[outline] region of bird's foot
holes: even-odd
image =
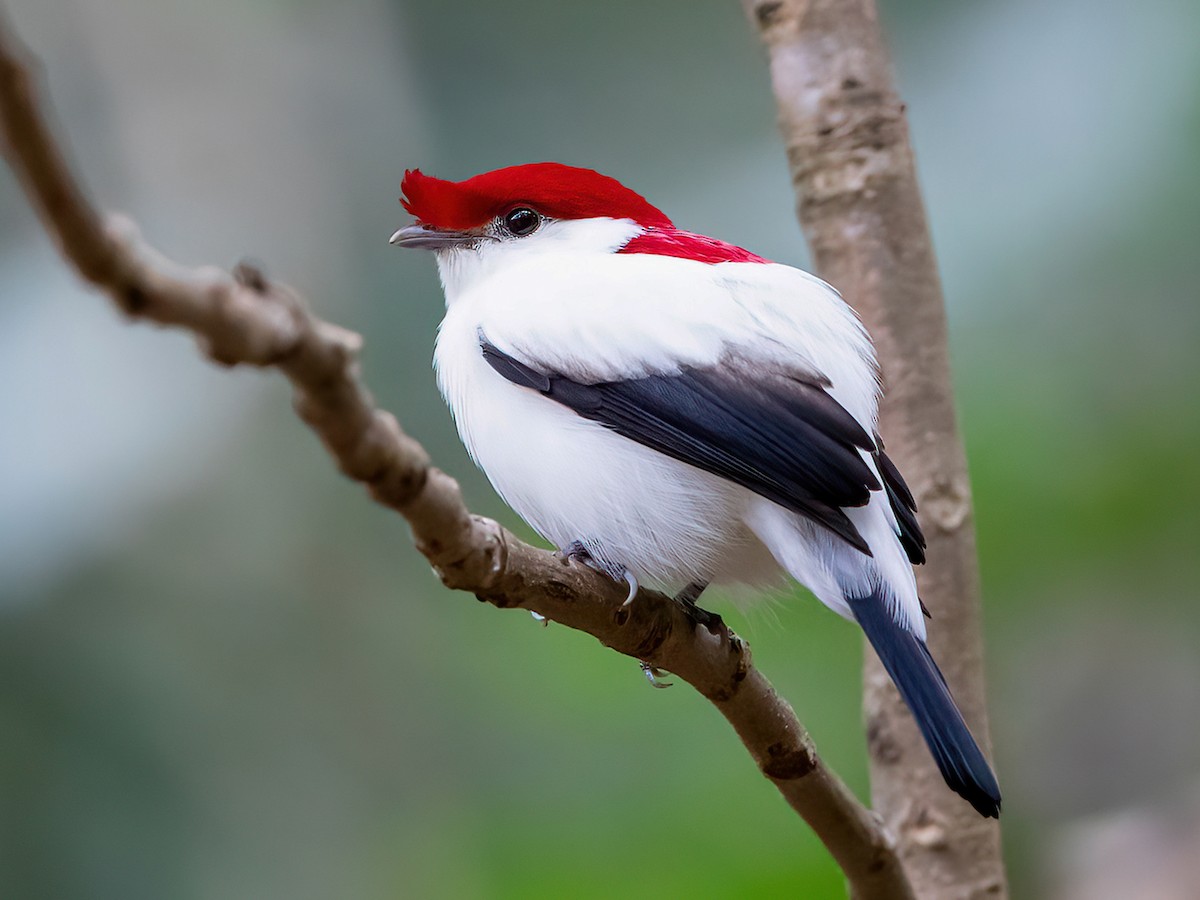
[[[651,686],[657,689],[669,688],[674,683],[663,680],[669,673],[662,670],[645,661],[640,661],[641,670]]]
[[[694,607],[699,598],[708,585],[708,581],[701,581],[697,580],[689,583],[674,596],[675,601],[680,604],[686,606]]]
[[[729,630],[720,615],[703,609],[697,606],[696,602],[708,585],[707,581],[692,581],[674,596],[675,601],[683,607],[685,613],[695,625],[704,627],[712,634],[719,637],[728,638],[730,634]]]
[[[685,612],[694,624],[705,628],[710,634],[727,640],[732,634],[720,615],[693,605],[689,607],[685,606]]]
[[[635,575],[623,564],[615,563],[593,553],[583,541],[577,539],[555,553],[557,557],[564,560],[572,559],[582,563],[607,576],[614,581],[625,583],[629,589],[627,597],[622,606],[629,606],[639,592],[639,585]]]

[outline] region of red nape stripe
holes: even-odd
[[[723,262],[771,263],[771,261],[742,248],[707,236],[674,229],[653,228],[634,238],[617,252],[623,253],[648,254],[690,259],[711,264]]]

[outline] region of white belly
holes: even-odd
[[[467,449],[504,500],[541,535],[561,549],[576,539],[600,548],[607,560],[627,566],[640,580],[677,587],[689,581],[760,582],[774,578],[779,570],[771,555],[742,521],[753,494],[738,486],[637,444],[533,391],[508,382],[483,359],[474,327],[451,314],[441,328],[435,358],[438,380]]]

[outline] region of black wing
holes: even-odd
[[[912,564],[923,564],[926,560],[925,552],[926,541],[916,516],[917,506],[912,494],[897,468],[884,451],[882,442],[877,436],[876,441],[879,448],[875,455],[878,470],[883,480],[884,486],[899,527],[899,538]]]
[[[481,335],[481,351],[492,368],[512,383],[536,390],[587,418],[602,423],[626,437],[669,456],[728,479],[822,525],[867,555],[871,549],[841,508],[866,505],[871,491],[883,488],[858,450],[876,451],[876,444],[858,422],[824,390],[829,383],[818,377],[784,376],[752,380],[723,369],[692,369],[676,375],[655,375],[629,380],[584,385],[565,376],[538,372],[491,344]]]

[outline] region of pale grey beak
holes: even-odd
[[[446,250],[464,246],[480,241],[480,235],[456,231],[439,229],[429,226],[414,224],[400,229],[392,235],[389,242],[395,246],[433,250]]]

